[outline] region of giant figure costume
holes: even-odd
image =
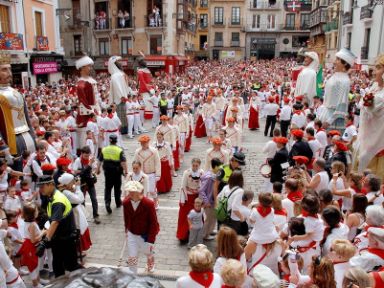
[[[118,104],[121,102],[121,98],[123,97],[127,97],[131,92],[131,90],[128,85],[128,78],[126,74],[120,69],[116,63],[118,61],[122,59],[120,56],[111,56],[108,62],[108,71],[111,75],[110,86],[109,99],[109,103],[113,103]]]

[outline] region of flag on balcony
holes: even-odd
[[[317,85],[316,89],[317,93],[316,92],[317,96],[318,96],[322,97],[323,85],[323,67],[320,63],[319,69],[317,75]]]
[[[291,1],[287,1],[286,3],[288,10],[293,11],[291,12],[296,12],[298,13],[300,11],[301,7],[301,2],[298,0],[295,0]]]

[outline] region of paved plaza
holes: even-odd
[[[178,177],[173,177],[174,183],[171,192],[160,195],[160,207],[158,214],[160,225],[160,232],[156,241],[156,275],[161,279],[173,279],[183,274],[189,270],[187,254],[187,245],[181,246],[176,236],[177,221],[178,217],[179,190],[183,171],[188,168],[193,157],[199,157],[202,161],[204,166],[205,151],[211,146],[206,143],[207,138],[199,139],[193,138],[193,144],[190,152],[185,154],[185,160],[182,166],[178,172]],[[113,212],[110,216],[106,213],[103,199],[104,187],[104,179],[101,172],[97,186],[97,190],[99,205],[101,224],[96,226],[92,221],[91,216],[91,207],[89,198],[86,199],[91,233],[91,237],[93,245],[86,258],[87,265],[106,265],[117,266],[119,260],[124,241],[124,232],[123,209],[114,209],[114,203],[112,206]],[[243,169],[245,177],[245,186],[255,192],[261,191],[265,180],[259,173],[259,168],[265,158],[262,152],[262,147],[270,138],[264,137],[260,130],[252,131],[244,128],[243,143],[245,150],[247,164]],[[136,139],[129,140],[124,137],[124,148],[130,166],[135,150],[139,144]],[[214,252],[215,250],[214,241],[204,243]],[[145,257],[141,257],[139,267],[145,267]],[[148,133],[152,138],[154,132],[153,130]],[[125,260],[123,260],[122,266],[126,266]],[[262,129],[264,124],[261,120]],[[123,259],[127,259],[125,255]]]

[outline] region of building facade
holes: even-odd
[[[311,9],[311,2],[305,1],[283,1],[253,0],[249,2],[249,4],[246,15],[246,53],[247,57],[262,59],[271,59],[275,57],[291,57],[296,55],[299,49],[306,47],[309,36],[309,13]]]
[[[76,59],[85,53],[94,58],[96,71],[107,71],[107,61],[110,55],[120,55],[124,58],[123,65],[128,71],[133,69],[135,60],[141,52],[148,56],[148,62],[153,69],[165,69],[167,57],[174,56],[174,61],[185,61],[184,56],[193,51],[194,39],[197,24],[196,12],[197,0],[99,0],[92,1],[84,0],[60,0],[61,9],[68,9],[66,16],[61,18],[62,24],[61,29],[63,41],[65,45],[66,57],[68,64],[67,71],[73,70]],[[178,65],[173,65],[175,70],[167,72],[177,72]]]
[[[327,47],[325,33],[325,28],[327,23],[328,9],[328,0],[312,0],[312,10],[310,16],[310,39],[308,49],[317,53],[319,57],[320,63],[324,63],[326,57]]]
[[[197,18],[197,29],[196,34],[194,40],[194,57],[197,59],[208,59],[208,34],[209,12],[208,6],[209,0],[198,0],[196,12]]]
[[[56,13],[58,0],[53,0],[39,1],[35,0],[17,1],[8,1],[0,0],[0,32],[1,36],[0,45],[0,50],[8,52],[11,54],[12,63],[11,64],[14,77],[14,84],[26,87],[30,85],[34,86],[37,83],[43,83],[57,81],[62,77],[61,73],[63,57],[63,49],[61,45],[59,33],[59,22]]]
[[[324,27],[325,40],[326,44],[325,65],[328,66],[332,66],[335,60],[335,55],[339,48],[339,29],[341,18],[341,2],[337,0],[329,0],[327,11],[327,21]]]
[[[209,0],[209,22],[208,45],[209,57],[216,60],[223,59],[239,60],[245,58],[245,18],[244,18],[247,0],[234,0],[230,1],[222,0]]]
[[[384,52],[384,32],[383,28],[384,16],[384,5],[378,5],[379,1],[358,0],[354,1],[342,0],[342,27],[340,27],[340,46],[348,48],[358,57],[357,63],[362,65],[362,69],[367,70],[372,69],[375,62],[376,57]]]

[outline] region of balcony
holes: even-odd
[[[146,21],[146,28],[151,29],[163,29],[163,27],[164,23],[163,23],[161,15],[157,20],[153,15],[154,14],[149,14],[151,15],[144,15],[144,17]]]
[[[132,29],[134,28],[135,17],[134,16],[132,20],[131,16],[129,19],[119,18],[117,16],[116,21],[116,28],[117,30]]]
[[[199,25],[199,30],[207,30],[208,28],[208,23],[206,22],[201,22]]]
[[[361,47],[361,54],[360,56],[362,60],[367,60],[368,58],[369,48],[367,47]]]
[[[221,40],[215,40],[214,42],[214,46],[217,47],[223,47],[223,41]]]
[[[241,18],[235,18],[237,19],[233,18],[233,19],[231,18],[229,19],[228,19],[227,23],[228,27],[240,27],[242,25],[243,21],[243,19]]]
[[[249,9],[252,10],[280,10],[281,8],[281,2],[279,1],[275,1],[277,2],[273,5],[271,5],[270,6],[269,1],[260,1],[254,0],[250,2]]]
[[[189,5],[193,7],[197,7],[197,0],[186,0],[185,2]]]
[[[311,11],[312,9],[312,1],[310,0],[303,0],[299,1],[285,0],[284,3],[284,7],[285,11],[289,11],[290,12],[295,11],[297,12],[298,10],[303,11]]]
[[[324,32],[330,32],[338,29],[338,22],[335,20],[332,21],[325,24],[324,25]]]
[[[343,15],[343,25],[351,25],[353,22],[353,14],[350,12],[345,12]]]
[[[360,20],[372,20],[372,17],[373,11],[370,6],[371,5],[367,5],[362,7],[361,6],[360,15]]]
[[[240,47],[240,41],[238,40],[232,40],[231,43],[231,47]]]
[[[200,8],[208,8],[208,0],[200,0]]]
[[[111,30],[112,25],[111,24],[111,18],[98,18],[93,20],[94,26],[94,28],[93,26],[95,32],[102,32]]]
[[[310,28],[324,24],[327,22],[327,7],[325,6],[320,6],[311,12],[310,19]]]
[[[309,30],[309,24],[303,23],[303,25],[297,26],[284,24],[278,25],[277,29],[279,30],[286,31],[304,31]]]
[[[216,19],[212,18],[211,21],[212,24],[210,24],[214,27],[224,27],[226,22],[226,19],[222,18],[220,19]]]

